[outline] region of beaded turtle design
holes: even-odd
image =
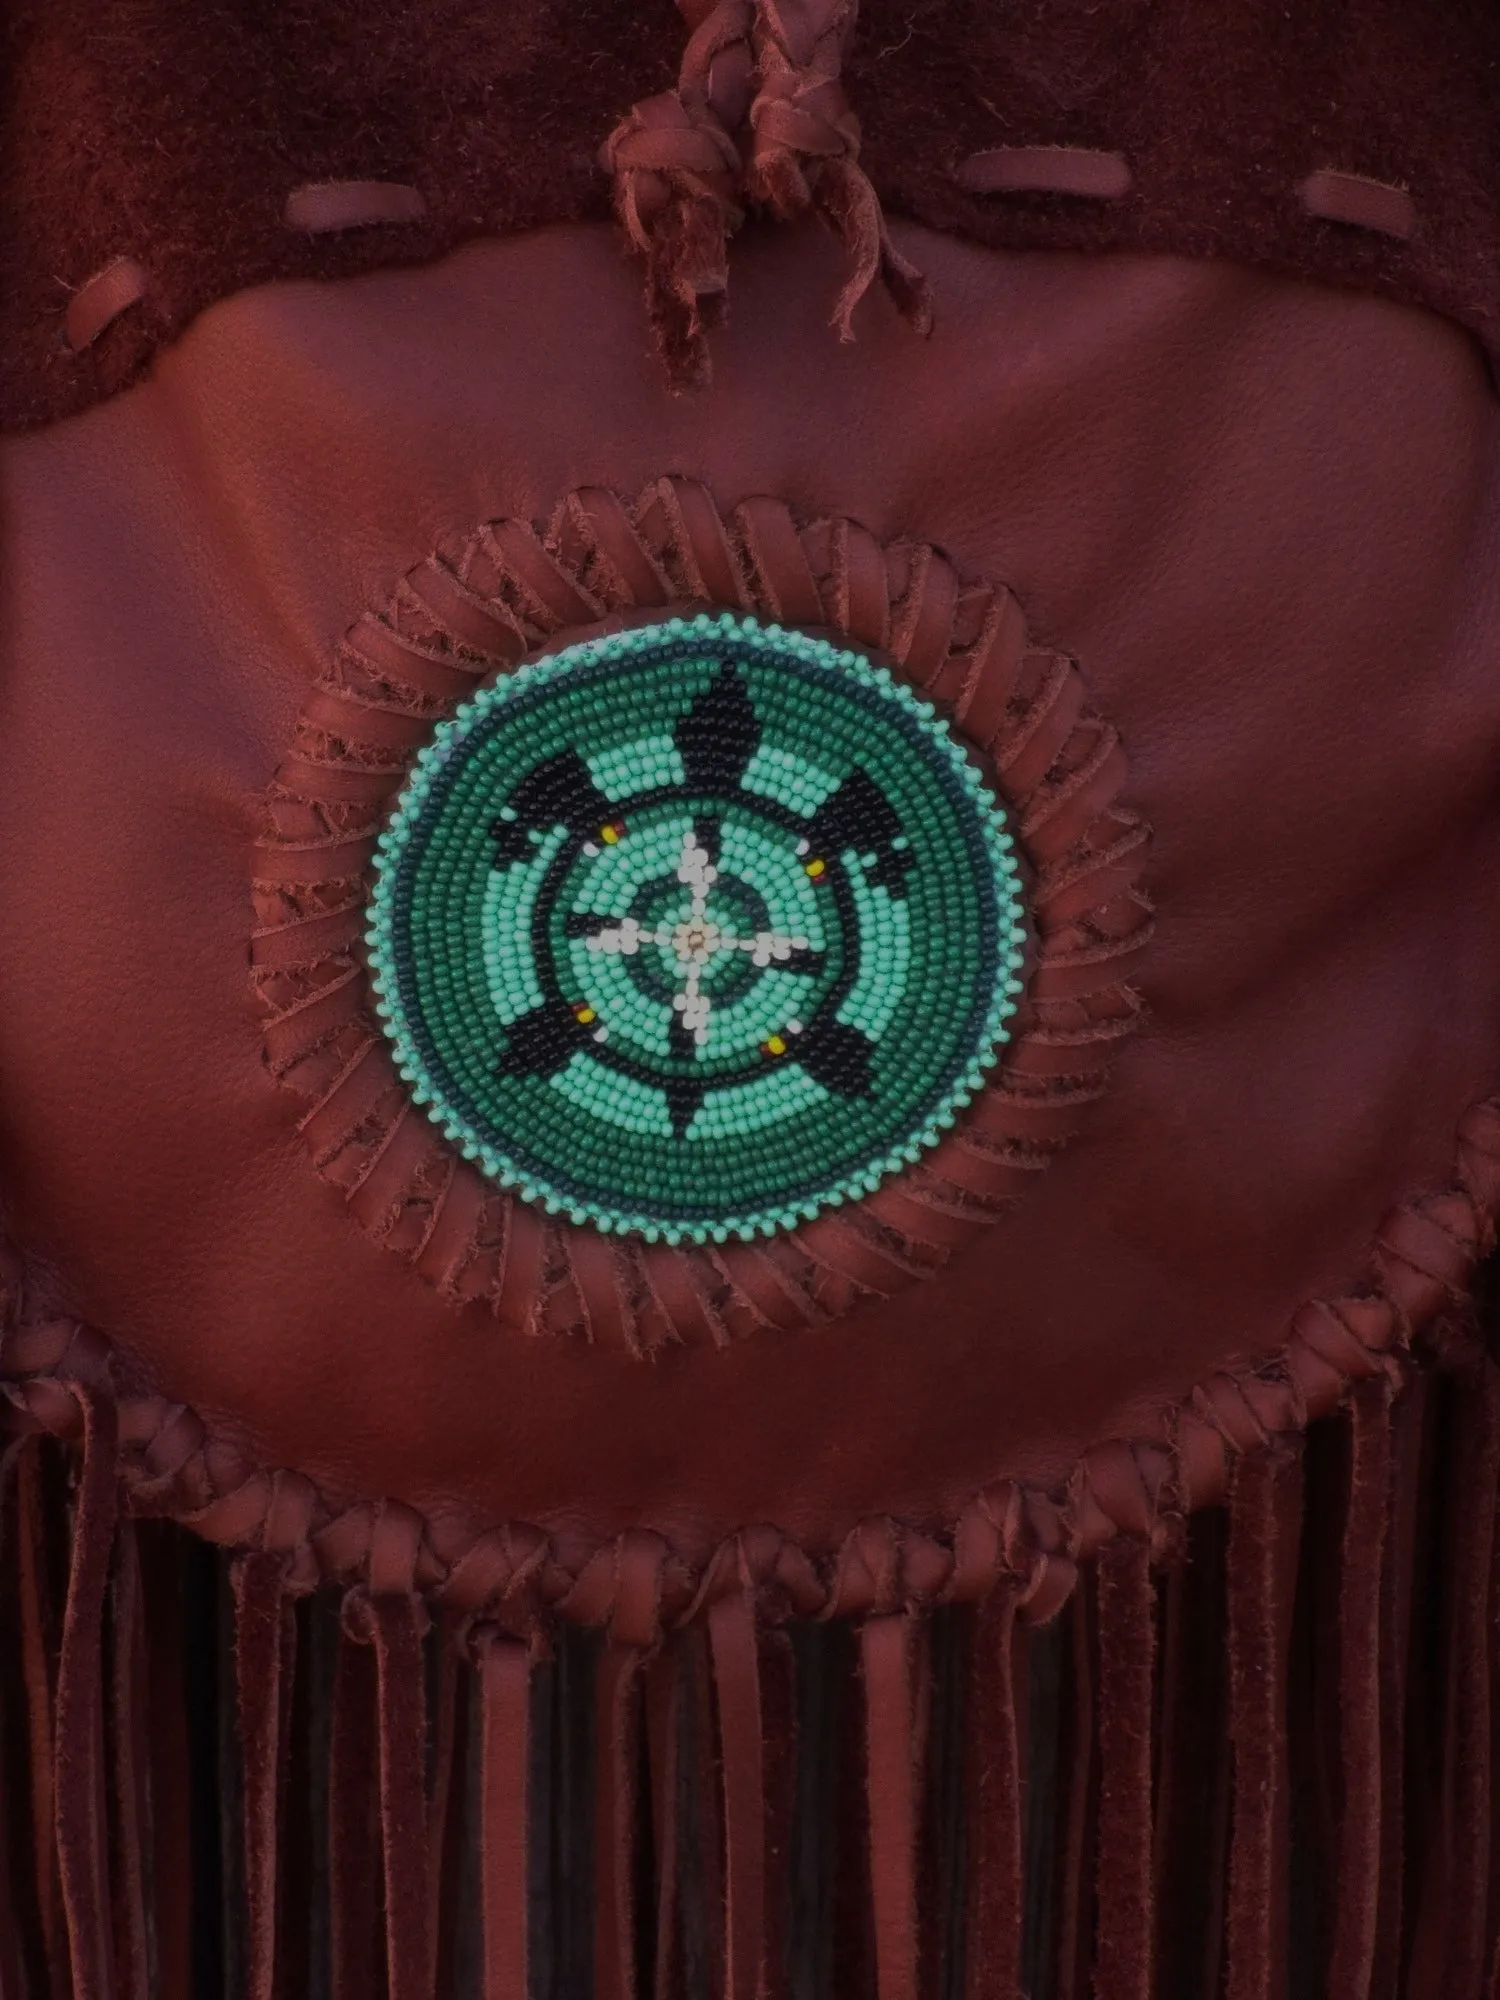
[[[1013,848],[1003,812],[933,707],[860,652],[727,613],[669,620],[566,647],[481,690],[424,749],[378,846],[369,943],[378,1012],[417,1103],[486,1175],[557,1214],[649,1240],[719,1242],[788,1230],[829,1206],[863,1195],[937,1143],[995,1063],[1018,998],[1025,931]]]

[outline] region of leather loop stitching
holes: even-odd
[[[150,279],[144,267],[132,257],[122,256],[114,259],[86,280],[74,294],[68,305],[64,325],[66,340],[74,353],[80,353],[92,345],[127,309],[143,300],[150,290]]]
[[[508,1324],[570,1328],[641,1353],[669,1339],[731,1340],[764,1324],[805,1327],[864,1292],[887,1297],[933,1268],[1022,1193],[1073,1134],[1078,1109],[1097,1096],[1117,1044],[1144,1016],[1126,973],[1149,935],[1149,906],[1136,887],[1146,857],[1147,828],[1116,802],[1126,771],[1115,733],[1091,712],[1076,668],[1061,655],[1027,651],[1021,609],[1003,587],[962,583],[945,556],[921,543],[882,546],[857,522],[799,518],[781,500],[751,495],[726,520],[705,487],[677,477],[653,482],[630,507],[604,488],[567,495],[545,531],[515,519],[482,525],[450,568],[416,565],[384,614],[363,617],[308,700],[295,743],[268,796],[270,829],[256,856],[252,977],[266,1013],[266,1053],[273,1073],[313,1101],[301,1124],[317,1168],[342,1188],[356,1216],[456,1298],[480,1298]],[[585,1242],[573,1225],[546,1225],[382,1104],[401,1087],[382,1052],[356,1092],[348,1079],[379,1035],[367,1004],[359,939],[341,929],[385,811],[405,780],[402,733],[421,738],[483,679],[566,632],[685,603],[716,603],[825,628],[858,610],[861,644],[884,632],[895,664],[956,714],[980,718],[994,781],[1011,806],[1036,871],[1036,972],[999,1071],[963,1129],[932,1157],[931,1172],[902,1179],[903,1200],[765,1250],[734,1244],[704,1260]],[[1042,1120],[1036,1107],[1062,1090],[1066,1115]],[[562,1251],[557,1269],[544,1278],[543,1235]],[[897,1218],[931,1207],[931,1225],[903,1230]],[[359,681],[377,674],[378,701]],[[789,1275],[800,1257],[808,1281]]]

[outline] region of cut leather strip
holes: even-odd
[[[1079,829],[1079,841],[1086,843],[1081,853],[1054,862],[1033,890],[1033,905],[1055,924],[1076,923],[1098,904],[1135,889],[1143,869],[1149,837],[1145,824],[1110,800],[1105,800],[1098,825]]]
[[[406,583],[438,622],[475,651],[508,664],[522,657],[530,649],[527,635],[519,623],[499,606],[484,601],[434,559],[409,572]]]
[[[762,1319],[770,1325],[790,1330],[805,1324],[808,1307],[807,1296],[774,1259],[752,1244],[731,1247],[717,1254],[716,1261]]]
[[[1046,784],[1029,804],[1021,818],[1021,831],[1035,861],[1045,866],[1061,860],[1083,835],[1085,823],[1115,798],[1124,776],[1124,756],[1115,733],[1096,720],[1079,719],[1079,734],[1093,737],[1093,751],[1081,765],[1073,758],[1075,767],[1068,776]]]
[[[971,1144],[960,1134],[937,1150],[932,1159],[930,1171],[954,1188],[992,1203],[1011,1199],[1026,1188],[1034,1168],[1027,1160],[1006,1157]]]
[[[329,1893],[331,1984],[332,2000],[366,2000],[379,1989],[379,1940],[378,1928],[380,1848],[376,1809],[378,1770],[374,1658],[369,1646],[350,1637],[346,1629],[340,1635],[332,1694],[329,1779]]]
[[[996,591],[983,636],[969,659],[954,715],[965,735],[984,750],[990,748],[1006,723],[1010,702],[1025,643],[1025,624],[1019,605],[1009,591]]]
[[[471,1711],[479,1698],[462,1651],[458,1628],[450,1619],[442,1618],[432,1676],[432,1740],[429,1752],[428,1863],[429,1937],[432,1959],[430,1983],[433,1994],[451,1993],[458,1973],[458,1955],[473,1928],[465,1905],[469,1854],[482,1839],[482,1829],[470,1839]],[[476,1756],[482,1772],[482,1743]]]
[[[745,177],[747,191],[783,221],[816,211],[843,243],[848,271],[832,321],[843,340],[852,340],[854,310],[874,284],[880,281],[901,317],[919,334],[931,332],[932,310],[925,279],[891,242],[879,196],[859,162],[861,129],[846,96],[841,77],[843,54],[857,17],[854,5],[823,4],[800,8],[777,4],[756,7],[751,28],[758,89],[748,112],[752,136]]]
[[[1084,691],[1066,660],[1059,656],[1048,661],[1045,679],[1018,731],[996,749],[996,767],[1012,789],[1027,792],[1040,784],[1080,720],[1084,705]]]
[[[0,1888],[0,1914],[14,1925],[7,1946],[20,1962],[13,1971],[18,1981],[24,1969],[40,1991],[65,1990],[68,1978],[66,1928],[57,1878],[51,1758],[58,1626],[45,1534],[46,1461],[56,1457],[52,1445],[24,1432],[10,1441],[0,1458],[0,1623],[16,1641],[0,1685],[0,1774],[8,1824],[0,1836],[7,1858],[26,1856],[31,1867],[13,1873]],[[0,1947],[0,1971],[10,1975],[5,1948]]]
[[[1092,1949],[1090,1860],[1095,1851],[1096,1776],[1095,1599],[1094,1579],[1086,1572],[1066,1608],[1066,1654],[1070,1677],[1068,1715],[1064,1753],[1059,1765],[1060,1818],[1056,1876],[1057,1917],[1055,1951],[1055,1977],[1058,2000],[1085,2000]]]
[[[1406,188],[1348,172],[1327,168],[1314,171],[1298,189],[1304,207],[1310,216],[1369,230],[1401,240],[1412,238],[1418,222],[1414,199]]]
[[[284,758],[278,772],[278,786],[299,798],[328,801],[335,804],[379,805],[400,780],[401,772],[389,767],[361,768],[349,764],[323,763],[293,754]]]
[[[1049,946],[1039,953],[1030,988],[1031,999],[1037,1003],[1085,999],[1128,969],[1128,960],[1140,953],[1149,941],[1149,932],[1138,930],[1127,940],[1064,951]]]
[[[17,1557],[23,1675],[27,1720],[27,1746],[31,1788],[30,1838],[37,1863],[38,1913],[47,1978],[56,1992],[69,1991],[69,1952],[57,1850],[54,1756],[60,1618],[52,1590],[46,1523],[64,1503],[61,1488],[49,1493],[39,1440],[18,1462]]]
[[[147,1879],[153,1982],[149,2000],[196,2000],[192,1980],[192,1847],[187,1702],[184,1668],[184,1622],[179,1530],[162,1524],[145,1522],[137,1532],[142,1589],[141,1631],[146,1655],[144,1675],[146,1774],[151,1860]]]
[[[376,225],[420,222],[427,217],[427,205],[421,193],[412,186],[391,182],[350,180],[306,184],[293,189],[286,198],[283,215],[287,227],[313,236]]]
[[[1427,1377],[1414,1371],[1400,1393],[1393,1414],[1391,1505],[1381,1582],[1380,1657],[1382,1808],[1382,1845],[1377,1940],[1370,2000],[1397,2000],[1400,1975],[1407,1861],[1405,1833],[1408,1683],[1413,1631],[1413,1583],[1423,1482],[1423,1449],[1429,1398]]]
[[[901,1288],[911,1273],[893,1254],[835,1214],[823,1214],[798,1232],[798,1245],[817,1262],[834,1273],[870,1290],[888,1294]]]
[[[835,624],[868,646],[883,650],[888,643],[890,608],[885,556],[877,539],[860,524],[842,518],[834,524],[832,552],[834,585],[830,614]]]
[[[16,1852],[26,1853],[24,1817],[24,1695],[18,1683],[19,1649],[13,1641],[21,1626],[16,1595],[15,1548],[18,1530],[17,1459],[29,1446],[29,1440],[14,1436],[0,1451],[0,1629],[13,1635],[6,1657],[0,1660],[0,1993],[23,1993],[28,1958],[39,1973],[43,1972],[35,1911],[28,1891],[36,1875],[30,1867],[23,1874],[17,1865]]]
[[[343,644],[363,668],[423,696],[444,701],[460,701],[473,691],[476,679],[476,668],[444,657],[417,642],[402,637],[382,621],[368,614],[348,634]]]
[[[586,1328],[591,1338],[618,1339],[628,1320],[621,1294],[623,1251],[617,1248],[612,1238],[585,1230],[574,1245],[573,1268],[584,1306]]]
[[[678,2000],[684,1981],[680,1927],[682,1891],[682,1795],[688,1781],[682,1758],[685,1717],[684,1658],[686,1647],[680,1635],[675,1635],[646,1666],[644,1695],[655,1867],[655,1926],[652,2000]]]
[[[1384,1765],[1381,1708],[1381,1591],[1392,1479],[1391,1381],[1383,1376],[1360,1386],[1352,1399],[1349,1477],[1342,1546],[1338,1626],[1340,1672],[1338,1717],[1342,1799],[1329,1986],[1330,2000],[1365,2000],[1373,1977],[1379,1913]]]
[[[1099,1727],[1100,1775],[1098,1811],[1097,1936],[1093,1991],[1096,2000],[1151,2000],[1154,1964],[1152,1853],[1152,1807],[1155,1610],[1148,1543],[1134,1535],[1119,1535],[1105,1545],[1098,1555]]]
[[[995,148],[972,155],[960,164],[954,176],[959,186],[970,193],[1047,193],[1110,201],[1120,200],[1130,192],[1134,180],[1126,157],[1116,152],[1064,146],[1016,146]]]
[[[1229,1753],[1226,1738],[1226,1673],[1222,1635],[1224,1627],[1224,1514],[1217,1508],[1191,1516],[1185,1524],[1185,1559],[1169,1567],[1163,1580],[1159,1748],[1153,1847],[1157,1914],[1156,1979],[1161,1994],[1218,1994],[1220,1985],[1230,1785]]]
[[[347,1143],[363,1120],[371,1114],[397,1081],[383,1046],[371,1037],[360,1047],[297,1126],[317,1163]]]
[[[334,1031],[357,1016],[362,1000],[362,973],[353,967],[282,1012],[265,1027],[265,1048],[273,1067],[279,1069],[295,1063]]]
[[[151,1829],[148,1799],[147,1716],[145,1706],[146,1648],[136,1526],[127,1519],[119,1525],[115,1570],[110,1591],[111,1676],[107,1794],[109,1800],[118,2000],[158,2000],[152,1990],[148,1903]]]
[[[1034,1145],[1057,1143],[1072,1135],[1086,1106],[1099,1100],[1101,1086],[1090,1082],[1045,1091],[999,1090],[989,1092],[975,1105],[965,1136],[1001,1143],[1018,1141]],[[934,1156],[934,1164],[945,1157],[949,1142],[945,1143]]]
[[[525,1646],[486,1627],[476,1637],[481,1718],[480,1769],[480,1842],[483,2000],[508,2000],[528,1994],[527,1818],[530,1727],[530,1663]]]
[[[67,1923],[73,2000],[112,2000],[116,1989],[113,1939],[99,1915],[111,1907],[105,1786],[102,1669],[103,1613],[117,1513],[116,1464],[117,1418],[114,1403],[77,1384],[73,1389],[83,1424],[83,1456],[73,1526],[73,1545],[57,1681],[53,1775],[59,1879]]]
[[[282,1553],[251,1551],[238,1558],[232,1572],[236,1624],[235,1671],[242,1761],[244,1866],[246,1910],[246,2000],[274,2000],[276,1989],[280,1838],[287,1764],[285,1734],[288,1688],[295,1661],[295,1626],[286,1592],[287,1559]]]
[[[313,887],[335,881],[346,881],[362,876],[373,858],[374,838],[363,836],[307,843],[265,843],[256,850],[254,881],[256,887],[293,889]]]
[[[351,1186],[348,1197],[351,1210],[372,1232],[378,1232],[399,1205],[414,1175],[436,1148],[437,1142],[431,1126],[414,1106],[407,1102],[356,1182]]]
[[[1134,1028],[1137,1017],[1095,1022],[1080,1029],[1058,1029],[1044,1025],[1018,1039],[1007,1052],[1001,1066],[1002,1079],[1021,1083],[1051,1078],[1083,1079],[1099,1071],[1112,1051],[1111,1045],[1124,1039]]]
[[[967,1212],[946,1210],[923,1198],[923,1191],[899,1181],[887,1182],[868,1199],[867,1210],[871,1215],[917,1243],[943,1250],[956,1249],[971,1239],[980,1225],[980,1218]],[[941,1149],[933,1156],[932,1171],[941,1176]]]
[[[645,1244],[640,1249],[640,1267],[657,1307],[676,1338],[685,1340],[700,1337],[707,1331],[711,1337],[723,1341],[727,1336],[712,1326],[706,1313],[702,1291],[695,1280],[693,1264],[664,1245]]]
[[[1487,1356],[1456,1375],[1444,1526],[1451,1561],[1442,1615],[1444,1631],[1436,1811],[1419,1881],[1420,1906],[1412,1973],[1412,1989],[1456,1994],[1479,1989],[1490,1968],[1486,1938],[1493,1826],[1492,1767],[1495,1733],[1494,1643],[1495,1525],[1500,1492],[1500,1370]]]
[[[363,904],[352,904],[312,918],[302,919],[255,935],[251,942],[256,967],[266,971],[311,967],[359,944],[367,921]]]
[[[546,1222],[523,1204],[512,1202],[507,1209],[501,1266],[494,1294],[494,1310],[501,1323],[529,1329],[534,1323],[542,1273],[547,1252],[548,1234]]]
[[[720,1738],[725,1838],[725,2000],[759,2000],[765,1972],[767,1869],[766,1842],[765,1748],[755,1608],[747,1591],[721,1597],[709,1610],[708,1620]]]
[[[526,524],[512,519],[491,524],[484,533],[485,543],[497,564],[519,585],[546,622],[543,629],[549,631],[570,625],[588,625],[600,617],[603,606],[545,550]]]
[[[1231,1483],[1228,1576],[1229,1731],[1233,1754],[1234,1789],[1227,1915],[1226,2000],[1279,2000],[1283,1991],[1287,1892],[1286,1876],[1289,1804],[1286,1753],[1285,1680],[1301,1517],[1301,1440],[1298,1436],[1237,1458]]]
[[[1023,1874],[1020,1765],[1014,1675],[1016,1597],[1009,1584],[1000,1584],[971,1615],[969,1634],[964,1762],[967,1841],[967,1903],[964,1947],[966,2000],[1020,2000]]]
[[[708,602],[748,611],[752,604],[720,514],[710,495],[698,482],[669,477],[648,491],[645,506],[658,499],[677,522],[676,551],[688,570],[691,594]]]
[[[359,745],[362,749],[411,750],[427,739],[433,725],[430,716],[361,699],[350,688],[324,685],[314,689],[301,712],[303,730]]]
[[[594,2000],[637,2000],[637,1945],[635,1891],[642,1649],[611,1640],[604,1649],[598,1665],[595,1882]]]
[[[120,256],[85,281],[73,295],[65,315],[64,328],[69,347],[76,353],[86,350],[130,307],[144,299],[150,288],[150,279],[144,267],[132,257]]]
[[[612,567],[630,601],[636,605],[658,605],[671,596],[671,587],[642,542],[622,502],[610,489],[599,487],[583,487],[570,497],[568,505],[576,510],[580,522],[604,560]]]
[[[773,617],[784,624],[818,627],[825,621],[821,597],[789,510],[781,501],[757,495],[741,503],[732,517],[760,581]]]
[[[878,2000],[918,2000],[917,1836],[919,1821],[918,1765],[914,1737],[913,1616],[905,1613],[867,1619],[860,1634],[866,1709],[868,1803]]]
[[[967,675],[967,662],[952,660],[955,683],[951,697],[942,687],[958,600],[958,579],[950,564],[937,551],[923,545],[911,551],[906,594],[893,615],[890,640],[890,653],[904,665],[914,682],[943,699],[955,699]]]
[[[487,1199],[487,1189],[481,1178],[456,1161],[443,1190],[435,1199],[435,1213],[416,1262],[423,1275],[443,1289],[450,1289],[470,1254]]]
[[[426,1712],[425,1671],[421,1640],[427,1617],[417,1596],[375,1593],[368,1599],[376,1665],[381,1818],[384,1870],[387,1983],[388,2000],[424,2000],[429,1985],[430,1945],[428,1936],[427,1835],[425,1783]]]
[[[797,1778],[799,1757],[796,1668],[792,1645],[785,1626],[761,1624],[757,1660],[762,1706],[766,1868],[765,1929],[762,1981],[763,2000],[795,2000],[789,1984],[789,1921],[793,1888],[790,1871],[797,1806]]]

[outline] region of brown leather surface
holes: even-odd
[[[712,0],[300,0],[294,9],[194,0],[7,0],[0,26],[0,429],[18,429],[79,411],[123,388],[209,304],[273,278],[331,278],[439,257],[467,240],[610,214],[612,190],[599,150],[632,106],[671,88],[688,29],[716,9]],[[860,0],[843,71],[868,173],[887,211],[992,247],[1132,251],[1230,259],[1413,302],[1450,315],[1500,352],[1500,11],[1488,0],[964,0]],[[1129,167],[1130,193],[1056,192],[1057,178],[980,193],[965,185],[964,162],[1002,148],[1116,152]],[[403,182],[421,194],[426,217],[310,235],[286,224],[286,197],[301,184]],[[72,292],[117,256],[136,257],[151,280],[147,295],[80,356],[59,337]],[[1388,184],[1386,200],[1310,211],[1299,190],[1325,173]],[[783,19],[856,12],[852,0],[747,0],[742,12]],[[1416,224],[1409,238],[1382,233],[1394,188]]]
[[[744,239],[713,392],[673,400],[648,349],[635,276],[607,229],[580,227],[470,248],[427,270],[252,292],[207,313],[141,388],[3,453],[7,555],[0,702],[0,1132],[10,1220],[69,1306],[111,1334],[159,1390],[190,1402],[258,1455],[342,1489],[486,1522],[517,1516],[586,1540],[635,1522],[665,1529],[687,1553],[762,1518],[823,1547],[871,1511],[937,1521],[998,1474],[1053,1482],[1097,1438],[1148,1433],[1212,1369],[1277,1349],[1300,1302],[1359,1283],[1379,1219],[1395,1197],[1450,1178],[1458,1119],[1500,1072],[1496,419],[1482,363],[1464,335],[1413,310],[1207,264],[991,253],[902,229],[945,308],[930,344],[872,302],[852,348],[826,330],[838,263],[817,231]],[[1140,975],[1152,1012],[1079,1140],[1018,1209],[922,1289],[822,1328],[639,1360],[572,1341],[520,1337],[451,1307],[353,1225],[295,1133],[296,1105],[267,1077],[247,973],[251,855],[264,793],[331,645],[420,558],[490,516],[541,517],[578,485],[634,492],[666,470],[703,480],[725,507],[756,491],[940,545],[964,571],[1009,582],[1040,640],[1073,653],[1130,753],[1132,803],[1153,822],[1157,933]]]

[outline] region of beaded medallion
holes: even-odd
[[[465,704],[422,752],[378,846],[369,947],[379,1015],[416,1102],[488,1177],[570,1220],[653,1240],[711,1242],[771,1234],[866,1193],[938,1142],[994,1064],[1021,989],[1022,902],[1006,817],[933,707],[862,654],[730,613],[670,620],[570,646],[498,680]]]

